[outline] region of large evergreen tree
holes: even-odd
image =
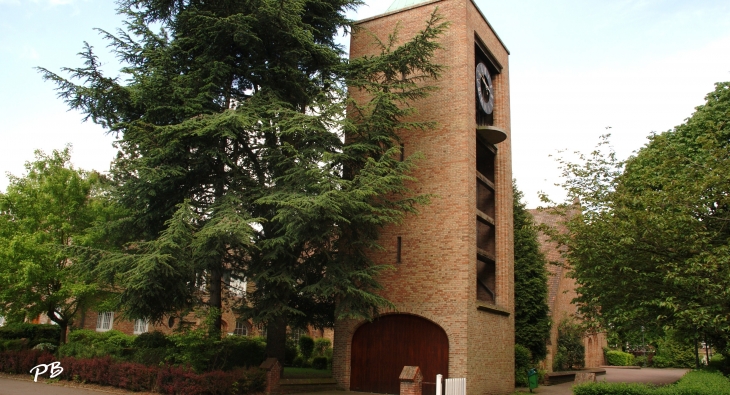
[[[538,233],[532,216],[526,208],[525,204],[522,200],[523,194],[517,188],[516,183],[513,183],[514,253],[515,312],[515,342],[528,348],[531,352],[534,361],[545,359],[547,352],[547,342],[550,336],[551,322],[549,314],[547,281],[548,277],[546,257],[539,251]]]
[[[123,288],[119,301],[129,317],[157,320],[173,312],[183,312],[205,301],[214,317],[212,331],[219,329],[224,276],[244,278],[256,284],[242,307],[246,315],[267,324],[269,355],[283,359],[285,331],[288,322],[330,324],[335,317],[368,316],[388,302],[373,293],[379,286],[374,276],[384,267],[374,266],[366,252],[377,247],[378,228],[400,220],[427,198],[411,195],[404,185],[415,158],[397,161],[398,128],[422,128],[428,125],[400,121],[409,112],[408,103],[429,93],[422,80],[437,77],[441,69],[429,60],[438,46],[434,41],[446,26],[434,15],[422,33],[399,48],[385,42],[380,55],[347,63],[333,38],[338,29],[350,26],[343,13],[359,3],[355,0],[226,0],[199,2],[127,0],[120,9],[128,16],[127,29],[114,35],[105,33],[123,63],[126,81],[103,76],[91,47],[82,52],[86,67],[70,69],[71,81],[42,68],[45,78],[55,81],[68,104],[119,136],[120,154],[112,169],[120,202],[132,210],[137,239],[124,254],[103,254],[95,271]],[[345,87],[368,91],[369,102],[356,103],[349,99]],[[155,34],[149,24],[160,24],[164,29]],[[198,292],[201,286],[208,288],[204,296]]]

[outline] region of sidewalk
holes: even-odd
[[[77,385],[66,381],[62,381],[51,384],[46,384],[39,379],[39,382],[33,382],[32,376],[10,375],[0,374],[0,395],[84,395],[119,394],[153,395],[153,393],[130,392],[110,387],[104,387],[89,385]],[[690,369],[654,369],[650,368],[636,369],[619,369],[607,367],[605,376],[600,376],[598,381],[617,382],[627,382],[650,383],[658,385],[670,384],[678,380]],[[559,385],[549,386],[540,386],[533,393],[544,395],[572,395],[572,383],[564,383]],[[327,391],[300,395],[381,395],[365,393],[337,391]],[[529,393],[527,389],[520,390]]]
[[[93,395],[112,394],[119,395],[124,394],[147,395],[160,395],[147,392],[131,392],[116,388],[85,384],[78,384],[62,380],[48,384],[45,383],[46,379],[39,378],[37,382],[33,382],[33,375],[16,375],[0,374],[0,395]]]

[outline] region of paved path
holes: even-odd
[[[61,382],[51,385],[32,381],[32,379],[24,379],[2,375],[0,379],[0,395],[90,395],[113,394],[128,394],[145,395],[141,393],[134,393],[112,388],[96,389],[91,389],[63,386],[66,382]],[[598,377],[598,381],[617,382],[633,382],[650,383],[661,385],[675,382],[686,373],[689,369],[654,369],[650,368],[638,369],[624,369],[606,368],[607,374]],[[572,395],[572,382],[551,386],[541,386],[534,392],[541,395]],[[370,395],[366,393],[335,391],[330,391],[310,394],[299,394],[303,395],[343,395],[347,394]]]
[[[0,374],[0,395],[111,395],[131,394],[138,395],[154,395],[150,393],[134,392],[128,392],[121,389],[111,387],[85,386],[94,388],[82,388],[66,381],[61,381],[51,384],[45,384],[40,377],[38,382],[33,382],[32,376],[10,375]]]

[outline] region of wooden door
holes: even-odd
[[[357,329],[352,339],[351,382],[350,390],[394,394],[399,394],[399,376],[404,366],[419,366],[424,377],[423,395],[435,395],[435,374],[441,374],[448,378],[448,338],[443,329],[431,321],[412,315],[397,314],[383,316],[363,325]]]

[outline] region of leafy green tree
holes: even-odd
[[[572,370],[582,368],[585,363],[585,348],[583,342],[585,332],[583,327],[571,318],[565,318],[560,323],[558,327],[558,350],[553,362],[555,371],[564,370]]]
[[[286,326],[313,323],[330,326],[335,317],[366,317],[389,303],[374,292],[380,287],[374,277],[385,267],[371,263],[366,252],[377,247],[378,229],[398,221],[428,199],[413,194],[404,186],[416,158],[397,161],[399,128],[422,129],[430,125],[401,121],[413,112],[407,105],[432,90],[422,82],[437,77],[441,69],[430,61],[446,25],[434,15],[419,36],[399,47],[384,42],[381,55],[347,62],[333,38],[339,28],[350,28],[344,12],[358,4],[357,0],[239,1],[190,2],[131,0],[122,3],[121,11],[128,16],[126,31],[106,35],[125,67],[126,82],[104,76],[90,46],[81,54],[86,66],[67,70],[70,80],[42,68],[45,78],[57,82],[60,97],[111,132],[120,134],[120,155],[113,168],[117,199],[131,211],[137,242],[128,245],[124,254],[101,254],[94,271],[122,289],[118,302],[129,317],[161,320],[164,315],[188,310],[205,302],[213,315],[211,334],[219,330],[225,276],[255,282],[255,291],[249,293],[240,309],[248,316],[267,324],[267,353],[283,361]],[[345,87],[366,92],[369,99],[358,103],[350,98]],[[164,30],[154,33],[149,24],[160,24]]]
[[[515,293],[515,342],[528,348],[534,361],[543,360],[547,354],[547,341],[550,335],[551,323],[547,301],[548,295],[547,281],[548,277],[546,259],[539,249],[538,234],[532,216],[527,210],[525,204],[522,200],[523,194],[517,188],[516,183],[513,183],[514,209],[513,213],[514,223],[514,271]]]
[[[32,319],[43,313],[61,327],[61,343],[65,342],[66,331],[77,311],[95,300],[101,289],[80,267],[68,247],[75,245],[95,245],[99,235],[91,230],[95,222],[110,217],[114,209],[104,201],[99,174],[76,169],[70,163],[70,154],[68,147],[64,151],[53,151],[50,156],[36,150],[36,160],[25,164],[27,172],[23,177],[9,176],[10,183],[5,193],[0,193],[0,313],[19,320]]]
[[[730,306],[727,302],[730,296],[730,229],[727,225],[730,220],[730,132],[730,83],[717,83],[715,90],[707,95],[705,103],[683,124],[665,133],[651,135],[647,144],[625,162],[618,161],[612,151],[604,155],[599,148],[581,163],[563,162],[566,179],[565,186],[571,198],[579,198],[584,209],[582,214],[568,221],[569,234],[561,240],[567,248],[567,257],[573,265],[581,311],[585,316],[635,332],[642,326],[657,333],[671,328],[694,344],[704,337],[725,354],[730,353]]]

